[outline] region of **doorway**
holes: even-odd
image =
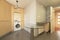
[[[55,19],[56,24],[55,22],[56,26],[55,27],[55,31],[60,31],[60,8],[56,7],[58,8],[55,8],[55,15],[56,21]]]

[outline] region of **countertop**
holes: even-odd
[[[25,27],[25,28],[36,29],[43,29],[45,27]]]

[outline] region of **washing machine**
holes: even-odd
[[[20,24],[21,26],[20,21],[16,20],[15,20],[14,25],[14,31],[17,31],[21,29],[21,27]]]

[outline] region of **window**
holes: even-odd
[[[59,12],[57,16],[58,20],[57,18],[58,24],[60,24],[60,14]]]
[[[60,22],[57,23],[60,24]]]
[[[57,17],[60,18],[60,16]]]

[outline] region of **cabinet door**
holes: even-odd
[[[35,37],[38,36],[38,29],[34,29],[34,35]]]

